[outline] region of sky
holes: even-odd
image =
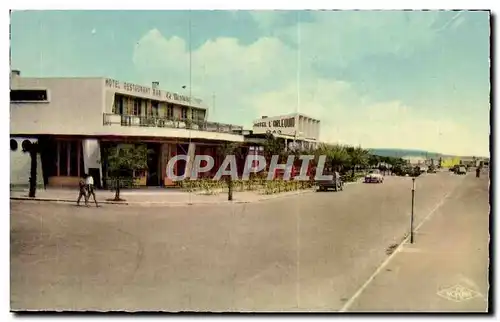
[[[25,77],[107,77],[149,86],[152,81],[159,81],[161,89],[182,92],[182,86],[209,105],[209,120],[238,124],[251,128],[252,122],[264,115],[270,116],[299,112],[321,120],[320,139],[325,142],[358,145],[368,148],[396,148],[419,149],[448,154],[489,156],[490,74],[489,12],[424,11],[232,11],[14,11],[11,15],[11,68],[20,70]]]

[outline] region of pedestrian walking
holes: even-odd
[[[480,171],[481,171],[480,167],[477,167],[476,170],[476,177],[479,178],[480,178]]]
[[[81,198],[84,197],[85,205],[88,206],[88,198],[86,185],[86,181],[82,176],[79,181],[79,195],[77,201],[77,206],[81,205],[80,204]]]
[[[94,200],[96,207],[98,207],[98,204],[96,198],[94,185],[94,181],[92,176],[91,175],[87,175],[85,183],[86,183],[86,187],[88,195],[88,199],[90,199],[90,196],[92,196]]]

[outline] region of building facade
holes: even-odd
[[[155,186],[171,185],[166,176],[165,167],[169,159],[177,154],[209,154],[216,157],[216,148],[223,142],[243,142],[242,127],[237,125],[208,122],[208,108],[200,99],[158,89],[158,83],[153,83],[151,88],[104,78],[23,78],[18,71],[12,71],[11,78],[10,127],[11,145],[11,185],[26,184],[26,166],[30,158],[23,154],[20,148],[22,141],[28,139],[39,144],[43,181],[46,186],[77,186],[79,177],[84,174],[92,174],[98,185],[105,184],[103,178],[107,177],[105,149],[114,145],[125,143],[145,143],[153,152],[148,165],[148,170],[141,174],[143,184]],[[179,164],[176,171],[189,173],[190,165]]]
[[[262,145],[267,134],[272,134],[284,142],[283,148],[312,148],[317,145],[319,134],[319,121],[302,114],[295,114],[263,118],[254,122],[253,131],[244,130],[242,126],[208,121],[208,107],[201,99],[161,89],[156,81],[149,87],[106,78],[40,78],[22,77],[19,71],[11,71],[10,111],[11,167],[11,185],[27,185],[31,165],[30,156],[21,149],[23,141],[37,142],[40,150],[38,164],[38,184],[50,187],[75,187],[83,174],[91,174],[98,186],[105,186],[109,175],[106,152],[109,148],[126,144],[145,144],[150,152],[147,169],[135,172],[136,184],[146,186],[171,186],[175,184],[166,176],[166,165],[171,158],[180,154],[189,156],[190,162],[177,161],[174,171],[176,175],[190,174],[194,155],[211,155],[215,160],[214,170],[206,175],[213,175],[223,161],[217,150],[224,143],[230,142],[239,143],[242,149],[243,160],[237,160],[239,169],[243,169],[245,155],[262,153]]]
[[[253,121],[253,134],[260,135],[267,134],[271,134],[276,137],[283,139],[286,148],[315,148],[319,142],[320,128],[320,121],[300,113],[293,113],[293,114],[274,116],[273,117],[263,116],[259,119]]]

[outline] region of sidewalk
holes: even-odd
[[[233,201],[227,201],[227,191],[223,191],[219,193],[210,195],[199,191],[194,192],[190,192],[174,189],[158,189],[152,189],[122,190],[120,193],[120,198],[126,201],[111,201],[115,195],[115,191],[103,190],[96,190],[96,196],[99,204],[139,205],[146,206],[176,206],[230,203],[250,203],[257,202],[279,198],[283,198],[317,191],[313,188],[272,194],[264,194],[262,190],[254,191],[233,191]],[[28,198],[28,189],[16,190],[10,190],[10,200],[26,200],[56,202],[68,202],[75,203],[79,192],[75,189],[64,189],[51,188],[47,189],[37,189],[36,198]],[[363,182],[363,177],[356,182],[349,182],[345,183],[346,186],[351,184]]]
[[[312,189],[293,191],[267,195],[257,191],[233,191],[233,201],[227,201],[227,191],[212,195],[203,194],[199,192],[189,192],[174,190],[163,190],[123,190],[120,194],[120,198],[126,201],[109,201],[115,197],[114,191],[104,190],[100,190],[96,191],[97,200],[99,204],[141,205],[146,206],[152,206],[156,205],[167,206],[175,206],[205,204],[238,203],[248,203],[286,197],[312,192],[315,191]],[[58,202],[68,202],[75,203],[78,196],[78,190],[62,189],[51,189],[43,190],[41,189],[36,191],[36,198],[28,198],[28,190],[20,191],[10,191],[10,200],[28,200]],[[82,200],[81,204],[85,203]],[[88,201],[92,204],[93,201]]]
[[[489,222],[488,183],[487,179],[476,180],[472,175],[465,179],[463,186],[457,188],[441,206],[416,231],[413,244],[405,243],[381,266],[381,270],[346,304],[343,311],[360,312],[486,312],[488,307],[489,230]]]

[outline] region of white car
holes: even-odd
[[[384,179],[384,176],[377,170],[371,170],[365,177],[365,183],[383,183]]]

